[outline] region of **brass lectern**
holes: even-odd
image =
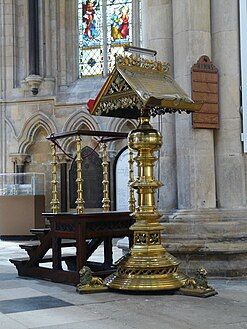
[[[150,123],[150,116],[167,113],[199,111],[202,105],[191,100],[169,74],[169,64],[165,62],[154,61],[132,56],[116,56],[116,64],[113,71],[104,84],[96,99],[88,101],[88,107],[91,114],[95,115],[124,118],[139,119],[139,126],[128,134],[128,147],[135,152],[135,158],[138,168],[138,176],[131,186],[137,190],[138,200],[135,210],[132,214],[136,222],[129,228],[134,231],[134,243],[129,254],[122,258],[119,262],[116,272],[106,279],[106,285],[112,289],[135,291],[155,291],[180,289],[189,278],[178,271],[179,262],[165,250],[161,243],[161,232],[164,228],[158,221],[161,216],[155,206],[155,191],[163,184],[154,178],[154,166],[157,159],[154,153],[162,147],[162,136]]]

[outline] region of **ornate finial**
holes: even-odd
[[[121,66],[134,66],[142,68],[147,69],[158,71],[162,73],[166,73],[169,71],[170,65],[169,63],[165,62],[157,61],[144,58],[134,55],[127,56],[119,55],[117,56],[116,57],[116,65]]]

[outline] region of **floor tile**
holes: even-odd
[[[24,329],[28,328],[28,327],[22,324],[14,319],[9,318],[8,316],[0,313],[0,329]]]
[[[11,300],[21,298],[26,298],[42,296],[44,296],[48,295],[41,292],[31,288],[27,287],[19,287],[17,288],[1,289],[0,292],[0,301],[7,300]]]
[[[13,280],[17,278],[18,277],[17,273],[0,273],[0,281],[11,280]]]
[[[82,308],[75,306],[67,306],[69,307],[64,307],[42,310],[33,311],[11,314],[7,315],[24,325],[28,324],[28,328],[34,328],[54,326],[58,329],[60,328],[60,325],[63,325],[75,323],[80,323],[79,329],[84,329],[83,325],[86,321],[93,320],[99,320],[107,317],[99,315],[91,310],[86,310]],[[72,328],[70,325],[68,328]],[[101,327],[96,327],[99,329]]]
[[[67,302],[61,300],[50,296],[42,296],[38,297],[24,298],[16,299],[12,300],[0,301],[0,312],[6,314],[20,312],[24,312],[28,311],[44,309],[62,307],[66,306],[70,306],[71,304]]]

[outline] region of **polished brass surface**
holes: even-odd
[[[217,293],[214,288],[208,285],[207,277],[207,273],[206,269],[202,268],[201,268],[197,270],[196,275],[195,277],[191,277],[185,276],[185,281],[184,279],[183,284],[179,291],[180,294],[188,295],[198,297],[208,297],[216,295]]]
[[[51,211],[54,213],[58,213],[59,209],[59,203],[57,185],[58,185],[57,176],[57,161],[56,146],[53,142],[51,145],[52,153],[52,179],[51,183],[52,187],[52,199],[50,203],[51,205]]]
[[[148,108],[152,115],[163,114],[167,112],[185,111],[190,112],[198,111],[202,108],[202,103],[195,103],[183,90],[175,81],[169,73],[169,63],[150,60],[134,56],[124,56],[120,55],[116,57],[116,65],[113,71],[106,81],[99,94],[89,109],[92,114],[97,115],[130,118],[139,118],[142,108]]]
[[[104,212],[108,212],[110,209],[109,189],[109,174],[108,169],[109,171],[108,156],[107,145],[106,143],[102,143],[102,158],[103,176],[103,182],[102,180],[103,188],[103,194],[102,207]]]
[[[105,284],[111,289],[135,291],[148,291],[179,290],[183,285],[183,289],[189,284],[188,277],[179,271],[179,262],[171,255],[165,249],[161,244],[161,233],[164,227],[158,222],[161,216],[155,205],[155,192],[163,184],[154,178],[154,166],[157,159],[154,153],[160,150],[162,143],[162,135],[152,127],[149,121],[150,117],[160,114],[183,111],[187,113],[201,110],[202,103],[195,103],[182,89],[169,74],[169,63],[159,62],[133,56],[120,56],[116,58],[116,66],[103,86],[96,99],[88,101],[88,108],[91,114],[95,115],[128,118],[139,118],[139,127],[128,134],[128,147],[137,153],[134,159],[138,168],[138,177],[129,186],[137,191],[138,201],[136,206],[130,205],[135,222],[130,228],[133,232],[134,241],[130,252],[118,262],[116,272],[105,279]]]
[[[163,184],[154,178],[154,166],[157,159],[154,152],[159,150],[162,144],[162,137],[160,133],[151,126],[148,116],[142,116],[139,121],[139,126],[129,134],[128,142],[129,148],[137,152],[137,156],[134,158],[137,163],[138,169],[138,178],[130,185],[137,190],[138,198],[138,204],[132,215],[136,220],[130,229],[134,231],[134,244],[129,255],[123,258],[118,265],[117,272],[107,278],[105,282],[108,287],[113,289],[143,291],[162,290],[171,290],[180,288],[182,285],[178,271],[179,262],[171,255],[167,252],[161,244],[161,231],[163,231],[163,226],[157,221],[161,216],[156,208],[155,201],[155,191]]]
[[[76,139],[76,157],[77,173],[77,177],[76,181],[77,185],[77,195],[76,206],[77,204],[76,210],[78,214],[81,214],[85,212],[84,206],[83,189],[83,178],[82,165],[81,146],[81,141],[80,136],[77,136]]]
[[[129,148],[129,161],[128,159],[129,167],[129,202],[129,210],[132,212],[136,211],[135,210],[135,202],[134,189],[132,185],[132,184],[134,181],[134,170],[133,163],[134,165],[133,154],[133,150]]]
[[[97,277],[93,277],[92,272],[90,268],[86,266],[84,266],[79,272],[80,278],[80,282],[76,287],[76,291],[79,293],[95,293],[107,291],[107,287],[104,285],[104,281],[101,278]]]

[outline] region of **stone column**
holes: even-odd
[[[45,52],[44,58],[45,56],[44,75],[47,77],[52,77],[52,60],[53,62],[52,55],[52,40],[51,33],[52,35],[51,20],[51,5],[50,0],[45,0],[44,3],[44,7],[43,16],[44,14],[43,20],[44,24],[43,29],[44,29],[43,33],[44,35],[45,43],[44,54]]]
[[[170,0],[155,1],[151,0],[147,0],[142,2],[143,47],[157,50],[157,59],[169,62],[171,66],[171,74],[173,74],[173,46],[172,23],[172,1]],[[159,208],[162,210],[169,210],[173,208],[177,208],[177,193],[176,170],[175,124],[175,116],[172,114],[167,114],[162,117],[162,127],[163,145],[160,154],[160,179],[164,184],[164,185],[159,192],[162,196],[159,201]],[[158,117],[151,121],[155,128],[159,130]]]
[[[5,43],[4,47],[4,51],[3,58],[4,56],[3,68],[4,70],[3,79],[5,79],[5,85],[6,95],[11,94],[12,90],[14,86],[14,71],[15,53],[14,30],[15,30],[14,17],[14,4],[12,0],[3,1],[2,7],[3,15],[3,19],[0,24],[3,24],[3,31],[2,38],[4,43]]]
[[[4,121],[4,104],[2,103],[1,102],[4,97],[4,93],[3,91],[5,87],[4,80],[4,48],[5,50],[4,41],[4,37],[0,38],[0,172],[4,172],[4,164],[5,160],[4,151],[4,146],[5,135],[4,130],[5,126]],[[4,22],[4,5],[3,0],[0,0],[0,22]],[[0,35],[3,36],[4,31],[4,27],[2,23],[0,23]]]
[[[31,160],[30,155],[28,154],[24,154],[19,153],[15,154],[10,154],[10,158],[13,163],[14,163],[14,167],[15,173],[16,173],[20,174],[25,172],[25,164],[30,162]],[[24,184],[25,182],[24,176],[22,175],[20,175],[22,177],[18,177],[19,175],[17,175],[17,182],[19,184]]]
[[[59,57],[58,62],[58,83],[62,90],[67,88],[68,84],[74,81],[78,78],[78,65],[76,60],[78,57],[78,32],[77,21],[78,23],[77,14],[77,1],[75,0],[65,1],[67,0],[58,0],[57,3],[57,23],[58,21],[57,29],[58,27],[57,34],[58,34],[57,45]]]
[[[30,162],[31,160],[30,156],[29,154],[17,153],[15,154],[10,154],[10,158],[13,163],[15,163],[15,172],[18,173],[24,173],[25,171],[25,164]]]
[[[244,167],[244,156],[240,139],[241,127],[240,104],[240,77],[239,46],[239,31],[238,8],[238,1],[211,0],[212,10],[212,46],[213,58],[215,65],[219,68],[220,86],[219,92],[220,102],[220,130],[216,132],[216,162],[217,184],[217,194],[218,206],[222,208],[234,208],[246,206],[245,168]]]
[[[215,185],[214,139],[213,130],[205,129],[192,129],[191,115],[180,114],[176,114],[176,139],[177,161],[178,204],[178,209],[190,209],[215,208],[216,204]],[[188,94],[191,95],[191,66],[204,54],[211,57],[211,42],[210,19],[210,0],[173,0],[173,30],[174,52],[174,67],[175,79]]]

